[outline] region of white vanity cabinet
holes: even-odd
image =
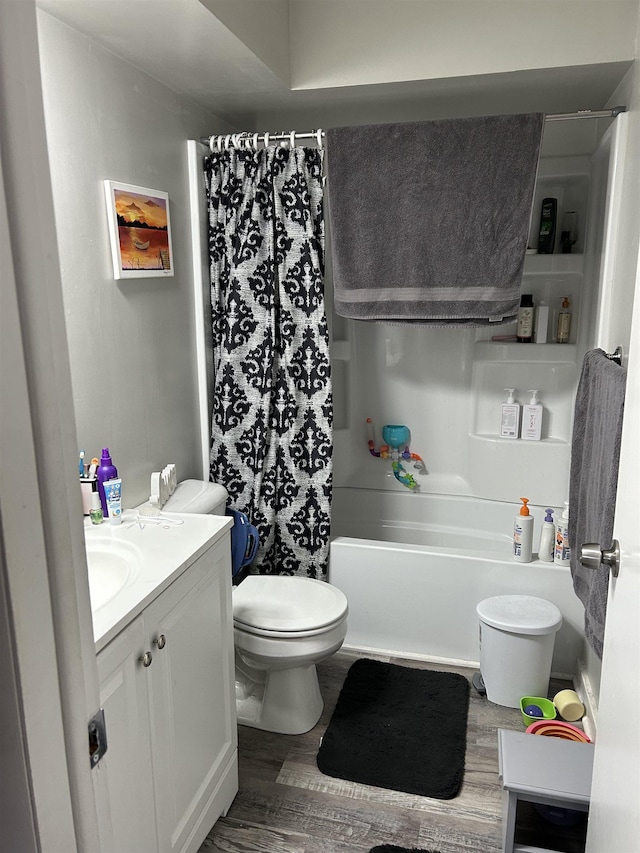
[[[143,609],[141,613],[97,654],[101,701],[105,714],[108,750],[94,771],[105,774],[111,813],[109,826],[101,827],[102,842],[118,853],[196,851],[219,816],[227,811],[237,791],[237,732],[235,711],[233,645],[229,533],[225,534]]]

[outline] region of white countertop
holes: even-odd
[[[233,526],[233,519],[229,516],[162,513],[165,523],[159,523],[154,519],[139,518],[137,511],[124,509],[122,524],[115,526],[106,520],[98,526],[85,519],[85,539],[89,548],[94,543],[104,554],[112,545],[114,550],[125,548],[133,557],[133,571],[123,588],[102,606],[92,612],[95,645],[97,653],[146,607],[155,598]]]

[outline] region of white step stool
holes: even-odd
[[[558,738],[508,730],[498,729],[499,762],[499,776],[503,791],[503,853],[545,853],[550,849],[527,846],[514,846],[517,802],[524,801],[587,812],[589,808],[594,750],[593,744],[570,741]]]

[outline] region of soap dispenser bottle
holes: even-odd
[[[108,517],[108,509],[103,485],[105,481],[117,478],[118,474],[116,467],[113,465],[109,450],[108,448],[103,448],[100,464],[96,471],[98,491],[100,498],[104,518]]]
[[[520,404],[515,401],[513,395],[516,389],[512,388],[505,388],[509,395],[507,401],[501,405],[500,437],[505,438],[517,439],[519,435],[521,408]]]
[[[527,440],[534,440],[539,441],[541,438],[541,432],[543,408],[537,397],[538,389],[530,389],[528,392],[532,394],[529,404],[523,406],[522,429],[521,438]]]
[[[555,537],[555,526],[553,518],[553,510],[547,507],[545,518],[543,522],[538,553],[538,559],[545,562],[554,562]]]
[[[513,544],[513,555],[515,560],[521,562],[531,562],[532,558],[533,527],[534,522],[527,505],[530,499],[525,498],[520,498],[523,504],[519,512],[515,517],[514,523]]]
[[[554,563],[558,565],[566,566],[570,566],[569,525],[569,501],[564,501],[564,511],[557,525],[555,540]]]

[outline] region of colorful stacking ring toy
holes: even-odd
[[[526,728],[526,733],[555,737],[585,743],[591,743],[590,738],[579,728],[569,723],[556,720],[543,720],[533,723]]]

